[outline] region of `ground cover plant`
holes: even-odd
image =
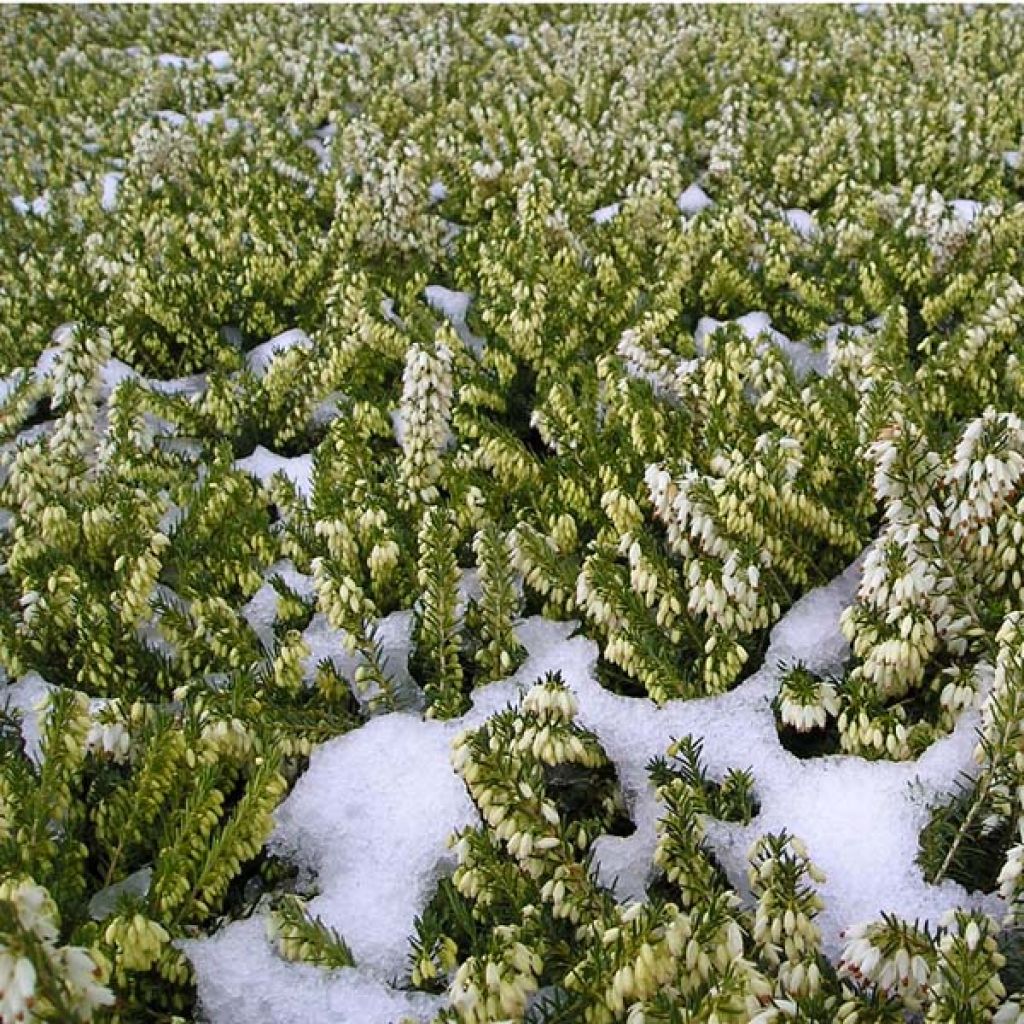
[[[630,1024],[1024,1022],[1024,20],[1015,8],[94,7],[5,7],[0,20],[0,756],[0,1021]]]

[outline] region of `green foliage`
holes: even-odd
[[[416,674],[424,688],[430,714],[435,717],[448,718],[456,716],[467,708],[463,688],[463,671],[459,656],[458,614],[459,596],[459,577],[456,555],[457,534],[455,525],[446,509],[435,507],[425,511],[418,538],[419,554],[418,577],[421,593],[416,609],[413,662]]]
[[[317,745],[395,709],[447,720],[467,711],[475,688],[511,677],[525,662],[520,615],[576,620],[610,689],[660,703],[719,695],[757,669],[780,615],[866,550],[856,599],[842,620],[852,652],[841,680],[790,667],[772,698],[783,739],[799,754],[911,760],[980,706],[979,768],[921,834],[924,872],[1003,894],[1008,929],[962,914],[933,932],[887,918],[867,925],[838,974],[817,950],[812,865],[789,835],[759,841],[753,909],[744,909],[704,839],[706,816],[753,825],[758,806],[751,772],[708,777],[698,741],[683,739],[650,772],[666,811],[657,828],[659,877],[642,909],[621,906],[589,868],[594,840],[627,829],[615,769],[557,677],[459,740],[455,756],[484,822],[458,838],[459,867],[420,918],[412,959],[413,984],[449,994],[449,1020],[698,1021],[1010,1020],[1018,1005],[998,991],[1016,968],[997,947],[1024,920],[1020,632],[1024,593],[1024,170],[1024,22],[1002,8],[451,8],[11,8],[0,21],[7,73],[0,78],[0,845],[0,958],[26,997],[31,964],[38,1019],[168,1020],[193,1012],[190,964],[174,943],[252,908],[238,893],[261,860],[274,809]],[[342,939],[288,898],[277,915],[283,952],[333,968],[352,962]],[[39,716],[4,712],[8,684],[47,696]],[[18,735],[39,720],[39,750]]]
[[[327,926],[317,917],[311,917],[298,897],[287,894],[269,919],[268,929],[285,959],[308,963],[327,968],[349,967],[355,965],[351,951],[337,932]]]

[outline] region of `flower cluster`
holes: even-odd
[[[97,1011],[114,1003],[114,995],[106,985],[110,967],[100,953],[77,946],[59,945],[57,908],[47,890],[29,878],[11,878],[0,885],[0,1019],[11,1024],[30,1024],[34,1021],[91,1021]]]
[[[956,712],[974,703],[970,693],[947,690],[951,659],[990,656],[992,639],[1003,615],[1024,601],[1020,538],[1024,538],[1024,425],[1017,415],[989,409],[968,424],[946,460],[931,449],[922,430],[901,418],[866,448],[874,466],[874,489],[887,525],[866,555],[857,601],[844,615],[844,627],[858,661],[849,678],[841,724],[847,749],[859,752],[882,748],[876,739],[889,705],[930,687],[941,701],[947,725],[955,720]],[[898,740],[903,757],[914,748]]]
[[[403,454],[401,473],[409,495],[428,503],[436,499],[438,494],[436,486],[442,471],[441,453],[447,441],[452,394],[451,364],[452,352],[444,340],[439,340],[432,351],[413,344],[408,351],[404,368],[402,397],[399,412],[401,419],[401,442]]]

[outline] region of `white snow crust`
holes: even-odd
[[[789,361],[798,379],[802,380],[811,372],[824,376],[828,373],[830,362],[828,348],[817,350],[802,342],[792,340],[771,326],[771,319],[768,313],[761,311],[753,311],[733,320],[751,340],[775,346]],[[698,354],[703,355],[707,338],[726,323],[704,315],[698,322],[694,335]]]
[[[297,346],[307,350],[312,348],[312,339],[301,329],[294,328],[284,332],[253,348],[246,355],[246,362],[251,372],[256,376],[261,378],[265,375],[276,356],[280,353]]]
[[[704,738],[705,763],[716,778],[732,768],[752,768],[761,811],[749,825],[707,821],[708,839],[738,891],[746,895],[746,853],[760,835],[785,829],[801,837],[827,877],[821,889],[827,907],[820,919],[826,953],[838,956],[843,928],[885,912],[934,923],[952,906],[975,906],[999,914],[998,897],[970,897],[957,883],[927,884],[914,861],[929,805],[951,791],[958,774],[971,769],[978,712],[965,712],[951,735],[938,741],[915,763],[871,762],[839,755],[801,761],[780,746],[770,705],[785,667],[799,660],[818,673],[838,672],[849,651],[838,625],[841,610],[855,597],[861,567],[856,562],[836,580],[802,598],[775,627],[763,667],[727,695],[657,706],[648,699],[617,696],[596,682],[597,645],[573,633],[574,624],[531,618],[517,627],[530,656],[514,677],[475,691],[471,710],[459,720],[436,723],[402,711],[382,716],[314,751],[308,770],[278,810],[270,847],[315,873],[320,888],[309,909],[342,934],[352,949],[358,967],[328,973],[283,961],[267,946],[262,918],[233,923],[214,936],[184,946],[197,971],[200,1001],[213,1024],[289,1024],[300,1021],[359,1021],[363,1024],[391,1024],[401,1013],[420,1020],[436,1010],[437,1000],[397,992],[390,984],[405,980],[410,934],[437,881],[454,867],[446,841],[452,830],[477,823],[479,817],[448,760],[454,734],[510,704],[544,672],[559,670],[580,704],[579,721],[596,733],[616,768],[636,831],[628,837],[601,836],[594,845],[597,876],[624,900],[641,900],[652,873],[656,822],[666,809],[656,799],[645,768],[652,756],[663,755],[671,740],[690,733]],[[316,617],[305,635],[328,637]]]
[[[693,216],[706,208],[714,205],[713,201],[698,184],[693,183],[678,196],[677,205],[681,213],[687,216]]]
[[[276,473],[280,473],[293,483],[301,496],[307,500],[312,497],[313,485],[313,457],[309,453],[291,457],[283,456],[273,452],[261,445],[257,445],[253,452],[248,456],[234,461],[234,466],[248,473],[262,483],[269,482]]]

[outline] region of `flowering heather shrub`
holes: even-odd
[[[0,1023],[327,1020],[469,1022],[1024,1022],[1024,21],[1014,8],[272,7],[4,8],[0,133]],[[914,781],[924,793],[909,816],[920,848],[874,872],[893,881],[884,901],[858,901],[838,846],[861,826],[856,794],[809,840],[774,816],[779,792],[805,793],[847,771],[892,802]],[[366,833],[331,860],[332,832],[310,827],[304,852],[296,806]],[[387,881],[373,914],[349,920],[363,877]],[[249,924],[260,924],[242,956],[217,953]],[[363,773],[330,775],[334,759],[353,758]],[[264,964],[232,989],[232,968]]]

